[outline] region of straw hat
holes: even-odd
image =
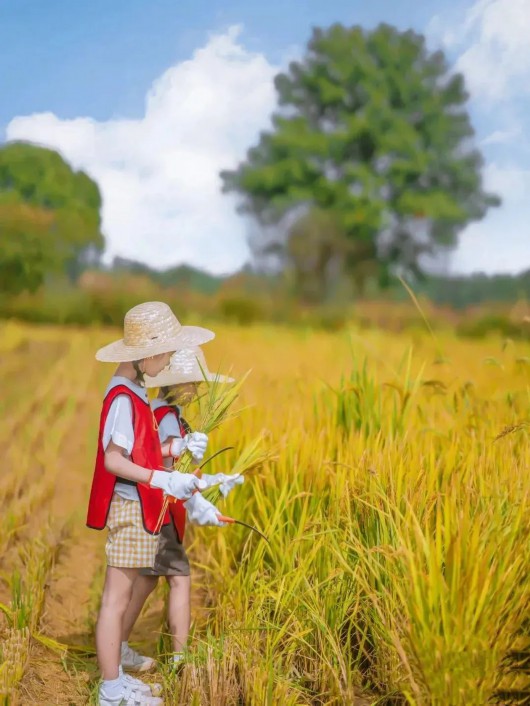
[[[96,351],[96,359],[105,362],[130,362],[156,355],[194,346],[205,343],[213,339],[216,335],[211,331],[202,327],[182,326],[168,305],[161,302],[147,302],[136,306],[127,312],[124,318],[124,337]]]
[[[145,376],[145,386],[149,388],[158,387],[168,387],[182,383],[201,382],[212,382],[229,383],[234,381],[233,378],[218,374],[211,373],[208,369],[204,355],[202,350],[198,347],[177,350],[172,356],[168,368],[155,377]]]

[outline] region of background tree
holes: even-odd
[[[304,213],[296,215],[289,227],[286,228],[283,240],[276,239],[265,246],[265,253],[275,254],[282,264],[283,269],[287,269],[291,272],[295,291],[307,302],[321,301],[326,298],[332,288],[331,283],[336,280],[341,268],[342,261],[349,248],[350,244],[339,221],[331,211],[315,208],[311,208]]]
[[[103,251],[104,239],[101,230],[101,198],[98,185],[82,171],[75,172],[57,152],[26,143],[16,142],[0,147],[0,290],[9,293],[37,289],[49,273],[65,270],[74,278],[86,262],[95,262]]]
[[[278,74],[275,81],[280,109],[272,118],[273,130],[264,133],[236,170],[221,172],[225,191],[234,191],[242,195],[241,210],[255,216],[262,225],[281,224],[289,214],[297,214],[306,235],[307,250],[317,250],[314,274],[323,288],[329,263],[338,257],[346,270],[362,288],[366,278],[376,274],[383,285],[394,270],[413,275],[421,275],[424,255],[435,256],[438,249],[455,247],[459,231],[471,221],[483,218],[489,206],[498,205],[500,199],[483,191],[481,175],[482,157],[472,144],[473,131],[465,105],[468,98],[461,74],[451,74],[442,52],[429,52],[422,36],[411,31],[403,32],[384,24],[369,32],[359,27],[347,28],[337,24],[327,30],[315,29],[302,62],[292,62],[287,73]],[[275,247],[288,255],[293,229],[278,229]],[[338,246],[330,246],[324,213],[344,237],[330,239]],[[258,240],[253,245],[257,256],[267,251]],[[319,213],[319,222],[309,229],[313,213]]]

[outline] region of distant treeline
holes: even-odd
[[[477,274],[466,276],[433,276],[411,284],[415,292],[430,299],[434,304],[451,306],[456,309],[461,309],[486,302],[513,303],[523,299],[530,299],[530,269],[517,275],[495,275]],[[145,275],[163,287],[180,287],[203,294],[215,294],[228,281],[238,275],[227,277],[215,276],[195,268],[184,265],[163,270],[157,270],[135,261],[122,258],[115,258],[111,271]],[[405,300],[408,296],[401,284],[397,283],[392,288],[381,292],[381,296],[387,299]],[[247,279],[254,279],[261,284],[260,289],[266,288],[269,278],[264,275],[254,274],[248,268],[245,273]],[[277,286],[277,280],[273,279],[270,286]]]
[[[495,275],[475,274],[470,276],[450,277],[431,277],[415,286],[415,290],[428,298],[436,304],[449,305],[457,309],[488,302],[510,303],[525,299],[530,300],[530,269],[516,275]]]
[[[109,272],[134,274],[147,276],[154,282],[163,287],[183,287],[204,294],[215,294],[227,278],[212,275],[206,272],[187,265],[181,265],[162,270],[154,269],[140,262],[120,257],[116,257]]]

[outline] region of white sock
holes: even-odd
[[[122,641],[121,644],[121,651],[128,650],[129,648],[128,641]]]
[[[176,663],[180,662],[184,659],[184,655],[183,652],[177,652],[173,654],[172,658],[174,663]]]
[[[114,699],[120,696],[123,687],[123,683],[120,674],[117,679],[111,680],[104,680],[102,683],[102,688],[107,698]]]

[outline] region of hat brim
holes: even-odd
[[[125,362],[131,362],[151,356],[175,351],[201,345],[210,341],[215,337],[215,333],[205,328],[194,326],[182,326],[177,335],[159,342],[141,346],[127,346],[122,339],[111,343],[98,350],[96,354],[96,360],[103,362],[112,362],[116,363]]]
[[[234,382],[234,378],[224,375],[207,372],[203,375],[182,374],[182,373],[165,370],[155,377],[150,377],[146,375],[144,379],[145,388],[165,387],[169,387],[180,384],[191,383],[216,382],[221,383],[230,383]]]

